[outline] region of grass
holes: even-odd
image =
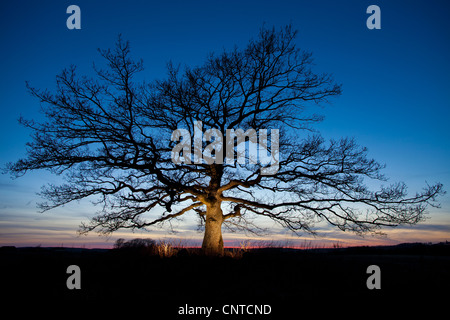
[[[305,240],[301,245],[294,245],[289,241],[253,240],[242,240],[237,247],[224,247],[224,256],[236,259],[241,259],[246,255],[259,252],[286,252],[291,251],[306,252],[325,251],[329,250],[333,251],[346,250],[359,250],[358,253],[367,249],[364,248],[379,248],[377,247],[346,247],[338,241],[327,246],[327,245]],[[190,245],[189,242],[181,239],[168,239],[162,240],[142,239],[139,238],[130,240],[118,239],[113,249],[125,252],[137,253],[141,255],[150,256],[156,256],[160,258],[170,258],[180,256],[198,256],[203,255],[201,248]],[[432,244],[421,244],[429,246]]]
[[[316,302],[338,301],[342,303],[351,301],[353,306],[360,298],[374,306],[385,305],[391,307],[390,301],[406,298],[410,301],[421,300],[424,296],[431,297],[438,296],[450,288],[450,245],[445,243],[437,245],[411,244],[389,247],[364,247],[344,248],[338,243],[332,248],[322,248],[305,241],[302,249],[289,248],[288,243],[243,241],[239,247],[225,249],[225,257],[215,258],[202,256],[200,248],[187,247],[186,242],[175,240],[157,241],[137,239],[128,241],[118,241],[114,249],[44,248],[20,248],[8,247],[0,248],[0,273],[2,277],[2,289],[9,298],[26,302],[35,299],[76,302],[93,301],[108,301],[109,305],[119,306],[119,301],[141,302],[149,305],[150,310],[156,314],[164,306],[168,307],[167,318],[179,306],[189,304],[198,306],[211,304],[244,304],[248,303],[271,304],[275,313],[281,309],[289,311],[291,317],[299,314],[299,307],[309,307]],[[369,265],[378,265],[381,270],[381,291],[368,290],[366,286],[367,275],[366,270]],[[66,286],[67,275],[66,270],[69,265],[78,265],[81,270],[81,290],[68,290]]]
[[[126,241],[123,239],[117,239],[114,249],[118,250],[136,252],[140,254],[157,256],[161,258],[166,258],[175,257],[179,255],[186,256],[194,256],[202,254],[201,248],[189,246],[186,241],[180,240],[160,240],[156,241],[149,239],[140,239],[139,238]],[[301,245],[294,246],[288,241],[276,241],[244,240],[239,243],[239,247],[224,247],[224,256],[236,259],[241,259],[246,254],[257,251],[266,250],[310,250],[325,249],[326,247],[322,245],[314,244],[310,241],[306,241]],[[335,249],[342,248],[341,244],[338,242],[331,246]]]

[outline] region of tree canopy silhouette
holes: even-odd
[[[20,118],[20,123],[33,131],[32,141],[27,144],[27,158],[8,164],[8,170],[18,177],[30,170],[46,169],[65,178],[65,184],[44,186],[41,194],[47,201],[39,205],[43,211],[91,196],[97,204],[102,204],[102,209],[89,223],[81,226],[81,232],[98,231],[106,234],[122,228],[143,228],[166,223],[187,213],[195,213],[204,229],[203,249],[210,254],[223,253],[222,226],[258,232],[255,217],[264,216],[295,232],[314,232],[314,225],[323,220],[340,229],[359,233],[376,232],[382,227],[417,223],[424,218],[425,210],[443,192],[441,183],[426,186],[422,192],[410,196],[404,183],[398,183],[372,190],[366,185],[369,180],[386,180],[382,173],[383,166],[367,156],[367,150],[350,138],[326,141],[311,129],[322,117],[312,112],[314,108],[341,94],[341,86],[328,74],[319,74],[312,71],[312,53],[298,49],[295,42],[296,31],[288,26],[279,30],[262,28],[257,38],[249,41],[246,47],[209,55],[203,65],[182,70],[169,64],[167,78],[149,83],[137,81],[135,76],[144,70],[142,62],[131,59],[129,43],[119,38],[113,50],[98,50],[107,63],[104,69],[94,66],[96,77],[78,77],[74,66],[64,70],[56,77],[56,91],[40,90],[27,85],[29,90],[41,103],[45,121],[41,122]],[[197,152],[207,148],[208,142],[220,142],[220,138],[208,136],[192,141],[193,155],[183,150],[179,154],[185,161],[174,161],[173,152],[177,142],[172,133],[181,128],[194,137],[200,120],[202,125],[200,130],[217,129],[231,142],[232,161],[207,161]],[[265,152],[280,152],[273,171],[263,174],[269,165],[250,161],[251,154],[238,148],[252,144],[249,132],[275,131],[279,131],[279,140],[265,143]],[[240,142],[229,136],[230,129],[246,131]],[[209,148],[210,158],[219,157],[221,147]],[[185,145],[191,146],[191,142],[183,139]],[[245,161],[236,161],[242,155]]]

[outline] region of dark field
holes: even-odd
[[[271,315],[227,315],[226,318],[276,318],[282,313],[286,315],[302,314],[312,307],[323,307],[325,311],[345,314],[358,305],[373,310],[398,308],[412,310],[432,311],[444,306],[438,302],[442,297],[447,301],[450,282],[450,245],[446,243],[432,245],[418,244],[408,244],[391,247],[366,247],[302,250],[273,248],[249,250],[239,258],[224,257],[216,258],[201,256],[193,250],[180,250],[176,256],[165,258],[137,249],[108,250],[55,248],[0,248],[2,295],[12,301],[29,302],[65,302],[76,305],[85,302],[108,302],[110,306],[143,305],[150,313],[161,312],[176,317],[180,306],[210,306],[220,308],[225,304],[271,304]],[[69,276],[66,272],[68,265],[78,265],[81,270],[81,290],[69,290],[65,283]],[[365,283],[369,276],[366,272],[368,265],[378,265],[381,270],[381,290],[369,290]],[[179,318],[201,319],[206,316],[183,315]],[[219,314],[211,314],[209,318],[216,319]],[[329,310],[333,304],[339,309]],[[429,300],[436,304],[430,306]]]

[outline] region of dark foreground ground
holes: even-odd
[[[391,247],[367,247],[309,250],[277,249],[254,249],[239,258],[210,258],[182,250],[176,257],[164,258],[137,250],[109,250],[54,248],[0,248],[2,304],[7,307],[5,297],[12,302],[20,302],[23,306],[37,302],[49,307],[66,304],[76,306],[91,303],[108,310],[146,310],[149,319],[173,318],[202,319],[205,315],[179,315],[181,306],[184,312],[191,310],[185,308],[208,306],[213,308],[209,318],[284,319],[279,315],[296,316],[289,319],[304,319],[308,310],[315,310],[321,314],[327,312],[339,315],[355,314],[358,307],[360,318],[365,318],[377,311],[396,310],[402,314],[407,310],[415,312],[424,311],[428,313],[447,309],[449,300],[450,278],[450,245],[446,243],[432,245],[418,244],[408,244]],[[223,314],[232,311],[228,305],[250,305],[270,305],[270,314],[256,315]],[[69,290],[65,284],[69,276],[66,272],[69,265],[78,265],[81,271],[81,290]],[[368,277],[367,268],[371,265],[378,265],[381,271],[381,289],[368,290],[366,283]]]

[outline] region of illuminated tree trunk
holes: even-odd
[[[206,218],[205,229],[204,237],[202,245],[203,252],[208,255],[223,255],[224,251],[223,244],[222,232],[221,228],[224,219],[220,205],[220,201],[210,206],[207,206]]]

